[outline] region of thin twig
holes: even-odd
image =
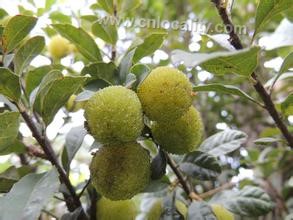
[[[190,184],[185,180],[184,176],[180,170],[178,168],[176,163],[175,162],[168,153],[165,152],[165,157],[166,155],[168,165],[169,165],[177,177],[185,192],[191,200],[192,200],[202,201],[202,198],[194,192],[193,187],[190,187]]]
[[[54,214],[44,209],[41,210],[41,211],[50,216],[58,220],[59,218]]]
[[[54,167],[55,166],[59,174],[60,179],[62,183],[64,183],[70,194],[69,198],[67,194],[64,194],[64,195],[69,211],[73,211],[77,208],[82,206],[78,196],[77,195],[74,188],[71,183],[66,173],[62,167],[61,166],[55,153],[52,148],[51,144],[45,135],[42,135],[40,131],[38,129],[30,116],[26,111],[26,109],[22,105],[15,103],[19,110],[19,111],[23,118],[26,123],[30,129],[34,138],[36,139],[42,148],[48,159],[51,163]],[[85,214],[83,211],[83,216],[85,216]]]
[[[199,195],[200,197],[204,199],[212,196],[217,193],[227,189],[229,189],[235,186],[236,184],[237,183],[228,182],[230,183],[226,183],[219,187],[206,192]]]
[[[290,133],[288,129],[282,120],[271,98],[271,97],[262,84],[259,80],[255,72],[254,71],[251,75],[251,76],[254,82],[253,85],[255,89],[263,101],[266,109],[267,111],[273,119],[287,141],[289,146],[293,149],[293,137]],[[229,42],[235,49],[239,50],[243,49],[243,46],[239,37],[235,31],[235,29],[234,25],[229,17],[229,16],[225,7],[221,4],[222,0],[212,0],[212,1],[215,5],[222,20],[224,24],[226,29],[230,36]]]
[[[88,186],[90,184],[91,180],[90,177],[89,179],[81,191],[78,195],[79,199],[81,197]]]

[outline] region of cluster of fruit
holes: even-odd
[[[192,105],[192,86],[186,76],[178,70],[168,67],[159,67],[151,72],[138,88],[138,93],[121,86],[111,86],[100,90],[89,99],[85,108],[85,117],[87,121],[87,128],[94,138],[103,145],[95,155],[91,163],[90,168],[92,178],[92,182],[97,191],[106,198],[113,200],[124,200],[129,199],[141,191],[148,185],[150,178],[150,157],[148,151],[135,141],[141,134],[144,127],[144,121],[143,112],[151,121],[151,129],[153,137],[160,147],[171,153],[178,154],[182,154],[194,151],[202,136],[202,124],[199,113]]]

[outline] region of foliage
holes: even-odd
[[[156,216],[161,219],[217,219],[224,215],[237,219],[292,219],[292,212],[293,126],[292,56],[292,18],[293,6],[290,0],[226,1],[184,0],[180,1],[164,0],[118,0],[72,1],[46,0],[43,5],[37,0],[18,1],[13,13],[9,14],[5,0],[0,0],[0,207],[0,220],[35,219],[93,219],[110,211],[100,203],[104,198],[95,190],[100,175],[109,182],[101,187],[107,191],[115,184],[115,190],[108,192],[114,198],[132,197],[131,204],[141,208],[136,214],[148,218],[153,204],[159,201]],[[154,69],[162,66],[171,66],[180,70],[188,88],[186,111],[192,102],[201,115],[204,132],[202,140],[195,140],[199,146],[181,146],[192,150],[182,155],[172,155],[164,151],[167,147],[159,144],[174,142],[173,138],[165,134],[167,130],[186,132],[174,123],[175,117],[168,117],[167,123],[172,125],[172,129],[161,128],[163,140],[158,141],[152,133],[153,119],[146,113],[143,119],[139,108],[139,118],[144,120],[144,127],[137,140],[141,146],[133,141],[141,130],[141,121],[132,143],[104,146],[91,135],[83,115],[86,104],[96,92],[109,86],[124,87],[139,94],[141,86],[150,80],[145,80]],[[164,90],[163,96],[169,103],[157,99],[157,94],[150,94],[147,88],[143,95],[148,97],[148,109],[158,109],[157,115],[166,116],[166,108],[185,99],[179,93],[172,99],[178,85],[172,76],[170,67],[166,68],[165,78],[154,81],[157,91]],[[123,131],[124,137],[134,127],[124,120],[130,113],[120,93],[111,97],[116,103],[113,115],[101,116],[98,125],[108,126],[118,111],[120,120],[115,132]],[[49,46],[52,39],[62,39],[66,47],[61,55],[55,56]],[[99,158],[100,167],[92,166],[91,181],[89,167],[94,156],[90,154],[105,155]],[[137,153],[128,154],[122,145],[132,145],[137,147]],[[114,174],[110,167],[115,167],[115,175],[121,179],[113,184],[108,174]],[[129,192],[127,174],[130,169],[133,190]],[[189,28],[190,21],[196,21],[196,30]],[[202,137],[191,129],[189,136]],[[54,49],[62,49],[60,42],[55,42]],[[135,148],[128,147],[127,152],[135,152]],[[141,175],[145,177],[140,185],[138,180]],[[164,21],[170,21],[169,25],[159,25]],[[109,113],[109,108],[104,106],[103,112]],[[203,25],[207,30],[199,32]],[[184,214],[177,204],[184,208]],[[68,10],[67,4],[73,7]],[[78,9],[73,8],[78,3]],[[225,30],[224,23],[229,30]]]

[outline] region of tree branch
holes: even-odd
[[[265,106],[265,108],[270,115],[288,143],[288,144],[292,149],[293,147],[293,137],[290,133],[284,122],[282,120],[269,94],[259,80],[255,72],[254,71],[251,75],[254,81],[253,85],[255,89],[263,101]],[[222,20],[224,24],[226,29],[230,36],[229,42],[234,48],[238,50],[243,49],[243,46],[239,37],[235,31],[235,28],[231,20],[228,15],[226,8],[222,5],[222,1],[220,0],[212,0],[212,1],[215,5]]]
[[[185,192],[191,200],[203,201],[202,200],[202,198],[198,195],[195,193],[193,189],[185,179],[181,171],[177,168],[177,164],[175,162],[168,153],[165,152],[165,154],[167,161],[168,164],[171,168],[177,177]]]
[[[74,188],[71,183],[66,173],[62,167],[61,166],[55,153],[52,148],[51,144],[47,138],[46,135],[42,135],[40,131],[38,129],[33,121],[33,120],[26,111],[26,109],[22,106],[18,104],[16,104],[24,120],[30,129],[34,138],[36,139],[42,148],[42,149],[46,155],[48,160],[50,161],[52,165],[56,167],[57,171],[58,171],[61,182],[65,185],[69,192],[70,196],[66,195],[65,193],[63,194],[65,198],[69,211],[73,211],[77,208],[82,206],[78,196],[77,195]],[[86,216],[84,212],[81,215]]]

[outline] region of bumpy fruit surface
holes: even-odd
[[[143,120],[142,109],[141,104],[137,96],[133,91],[121,86],[111,86],[97,92],[94,96],[89,99],[85,108],[85,117],[87,121],[90,132],[97,140],[103,144],[111,143],[128,142],[135,141],[138,136],[140,135],[143,128]]]
[[[192,103],[192,86],[187,77],[183,73],[176,69],[169,67],[158,67],[151,72],[138,88],[138,95],[142,103],[145,113],[151,120],[158,121],[170,121],[178,118],[182,116],[188,109]]]
[[[152,132],[155,139],[162,148],[171,153],[176,154],[182,154],[194,151],[201,140],[203,132],[203,127],[201,118],[199,113],[194,107],[190,107],[190,109],[180,118],[174,121],[168,122],[155,122],[152,126]]]
[[[164,210],[163,209],[163,203],[162,199],[159,199],[153,203],[151,207],[146,216],[146,220],[159,220]],[[176,208],[177,212],[181,214],[184,218],[185,219],[186,219],[187,213],[187,208],[185,204],[179,200],[176,200],[175,203]]]
[[[97,203],[97,212],[96,219],[99,220],[135,220],[137,214],[137,210],[134,201],[130,200],[118,201],[112,201],[103,197]]]
[[[217,218],[217,220],[234,220],[234,216],[231,212],[226,209],[221,205],[213,204],[212,206],[211,204],[213,212]]]
[[[68,40],[58,35],[52,37],[50,42],[48,46],[48,50],[52,57],[56,59],[59,59],[64,57],[68,55],[71,51],[71,45]]]
[[[102,147],[95,155],[91,163],[90,168],[93,186],[95,187],[98,193],[111,200],[124,200],[129,199],[143,190],[148,185],[150,178],[150,157],[148,152],[137,143],[128,143],[126,144],[114,145]]]

